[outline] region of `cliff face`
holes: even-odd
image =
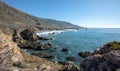
[[[20,50],[17,46],[17,44],[15,44],[12,40],[12,35],[6,35],[3,33],[2,32],[0,29],[0,68],[3,67],[12,65],[12,63],[19,61],[23,61],[23,57],[20,52]]]

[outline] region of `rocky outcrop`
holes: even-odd
[[[23,58],[20,52],[19,53],[20,49],[16,46],[18,45],[13,42],[12,41],[12,35],[5,35],[4,32],[3,34],[1,30],[0,32],[0,66],[6,66],[8,64],[9,65],[10,63],[10,66],[13,62],[22,61],[23,59]]]
[[[22,30],[19,29],[14,31],[14,33],[13,38],[14,36],[13,40],[17,43],[20,48],[27,49],[41,50],[46,50],[52,47],[52,44],[50,43],[41,44],[38,42],[36,41],[40,39],[39,38],[36,34],[36,31],[37,29],[33,27],[30,27],[30,28]]]
[[[81,62],[80,67],[81,67],[80,71],[115,71],[119,70],[120,66],[119,62],[120,64],[120,46],[119,48],[120,42],[111,42],[105,45],[97,51],[93,52],[92,55],[91,55],[87,57]]]
[[[38,29],[34,27],[29,27],[31,28],[26,29],[21,32],[20,33],[21,37],[25,40],[32,41],[36,41],[37,39],[36,31],[38,30]]]

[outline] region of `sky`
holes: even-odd
[[[35,16],[45,18],[54,19],[63,21],[67,21],[73,24],[79,25],[80,26],[92,28],[92,27],[101,28],[120,28],[120,0],[4,0],[4,2],[5,2],[13,7],[28,13]]]

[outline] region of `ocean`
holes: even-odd
[[[87,29],[82,29],[74,31],[67,31],[60,33],[52,35],[53,34],[45,34],[43,35],[43,34],[39,36],[45,36],[46,37],[53,38],[53,40],[43,41],[38,41],[41,43],[45,43],[49,42],[53,44],[53,46],[50,50],[42,51],[34,51],[36,52],[46,52],[51,54],[54,55],[54,58],[50,60],[53,61],[70,61],[67,59],[66,58],[70,56],[74,56],[77,57],[77,60],[73,60],[72,62],[73,62],[77,65],[79,65],[81,61],[83,58],[78,55],[78,53],[83,51],[87,51],[94,52],[92,51],[97,50],[104,45],[109,42],[116,41],[120,41],[120,29],[118,28],[89,28]],[[66,52],[62,52],[62,50],[61,52],[62,48],[66,48],[70,51]],[[33,51],[29,51],[32,52],[33,52]]]

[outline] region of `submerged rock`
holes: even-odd
[[[67,56],[67,60],[72,60],[70,61],[77,60],[77,57],[73,56],[69,56],[68,58]]]
[[[65,52],[69,50],[67,48],[63,48],[62,51]]]
[[[52,44],[50,43],[44,43],[46,44],[41,44],[34,50],[47,50],[51,48],[52,48]]]

